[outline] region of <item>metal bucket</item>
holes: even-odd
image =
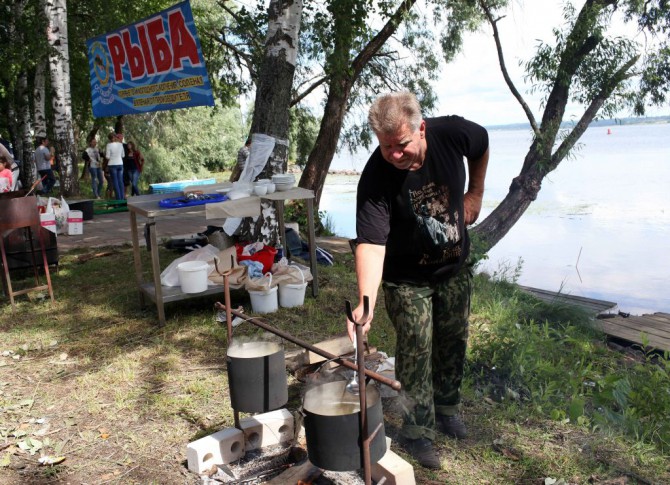
[[[307,391],[304,398],[303,409],[305,416],[304,422],[309,460],[314,466],[333,471],[350,471],[363,468],[361,449],[361,437],[359,421],[360,409],[359,396],[345,391],[346,381],[336,381],[317,386]],[[375,385],[368,384],[366,388],[367,422],[367,433],[368,437],[382,422],[380,430],[370,444],[370,462],[375,463],[386,454],[386,443],[383,422],[383,414],[380,395]]]
[[[233,340],[233,344],[229,347],[227,357],[227,367],[231,402],[233,409],[244,412],[255,413],[266,412],[280,408],[288,401],[288,389],[284,353],[280,343],[269,341],[257,341],[235,344]]]

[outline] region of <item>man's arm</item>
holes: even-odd
[[[489,157],[489,149],[487,148],[483,155],[477,159],[468,159],[468,166],[469,180],[468,189],[464,196],[465,225],[471,225],[476,221],[480,213],[482,204],[485,183],[485,179]]]
[[[363,297],[368,295],[369,301],[369,313],[367,322],[363,327],[363,333],[365,334],[369,331],[374,312],[377,295],[382,276],[385,253],[385,246],[363,243],[356,246],[355,260],[356,272],[358,284],[358,290],[359,304],[353,312],[354,317],[357,321],[363,316]],[[347,327],[349,335],[352,341],[355,331],[353,322],[347,321]]]

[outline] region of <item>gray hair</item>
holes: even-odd
[[[370,108],[368,118],[369,125],[376,134],[389,134],[397,132],[405,123],[414,132],[420,128],[422,117],[421,109],[418,101],[415,95],[407,91],[395,92],[380,96],[375,100]]]

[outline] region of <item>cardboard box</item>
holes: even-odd
[[[41,213],[40,218],[41,226],[53,233],[57,235],[56,217],[54,213]]]
[[[83,235],[83,212],[79,210],[72,210],[68,212],[67,223],[67,227],[68,235]]]

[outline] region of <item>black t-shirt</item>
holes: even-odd
[[[368,161],[359,180],[357,198],[357,242],[387,246],[382,277],[385,281],[419,283],[428,283],[442,280],[454,274],[462,265],[469,253],[469,240],[464,223],[463,198],[466,180],[464,157],[473,160],[480,158],[488,148],[488,133],[483,127],[456,115],[426,119],[426,131],[427,151],[423,166],[416,171],[400,170],[384,160],[378,147]]]

